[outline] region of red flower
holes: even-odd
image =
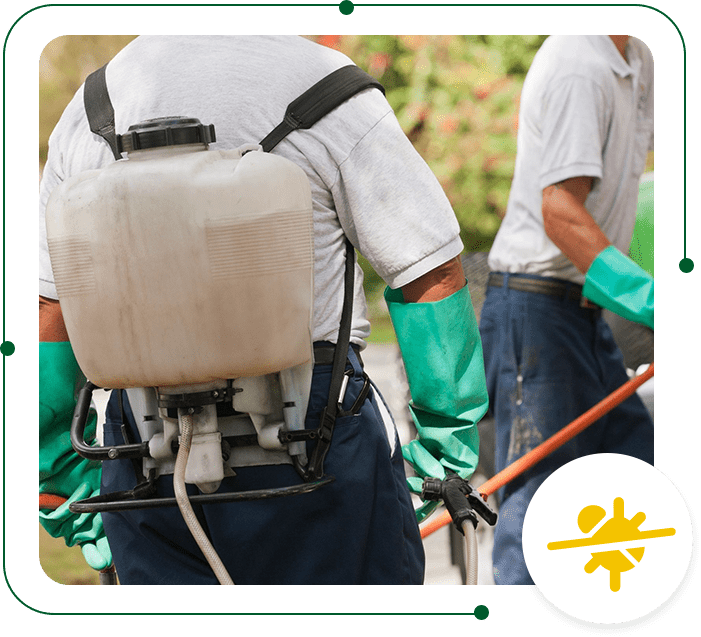
[[[490,86],[487,84],[482,84],[475,89],[475,97],[480,100],[486,99],[491,94]]]
[[[445,134],[450,134],[455,132],[458,128],[459,122],[457,117],[453,115],[448,115],[440,117],[440,122],[439,127],[440,131]]]
[[[370,59],[368,68],[368,72],[375,77],[381,77],[385,71],[390,65],[392,61],[391,56],[385,53],[374,53]]]
[[[317,42],[322,45],[331,48],[337,49],[340,42],[342,36],[338,35],[322,35],[317,37]]]

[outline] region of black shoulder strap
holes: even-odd
[[[264,151],[269,152],[292,131],[299,129],[307,129],[348,99],[367,88],[377,88],[384,93],[384,88],[377,80],[355,65],[348,65],[337,70],[326,76],[289,104],[282,122],[260,142]],[[337,414],[351,334],[354,285],[355,251],[350,241],[346,238],[345,243],[346,255],[345,259],[344,296],[340,325],[335,349],[327,404],[321,415],[319,428],[314,432],[317,441],[310,458],[304,476],[306,480],[318,480],[324,476],[324,462],[330,446]]]
[[[269,152],[291,132],[297,129],[307,129],[352,96],[368,88],[376,88],[384,92],[384,88],[377,80],[355,65],[348,65],[329,74],[288,105],[283,121],[260,142],[265,152]],[[84,89],[84,104],[91,131],[105,139],[110,146],[116,159],[122,158],[117,148],[115,124],[115,115],[106,84],[106,65],[86,77]]]
[[[291,132],[297,129],[307,129],[345,101],[359,92],[368,88],[377,88],[384,93],[384,88],[377,80],[355,65],[350,65],[340,68],[325,77],[288,105],[283,121],[269,134],[260,143],[264,151],[269,152]]]
[[[377,88],[384,93],[384,88],[377,80],[355,65],[349,65],[340,68],[325,77],[289,104],[282,122],[260,142],[264,151],[269,152],[291,132],[297,129],[307,129],[348,99],[367,88]],[[346,255],[345,259],[344,296],[340,325],[334,355],[327,404],[321,415],[319,427],[316,432],[317,441],[310,458],[304,476],[306,480],[318,480],[324,476],[323,465],[330,446],[338,410],[342,385],[350,341],[354,287],[355,252],[351,242],[346,238],[345,243]]]
[[[115,114],[107,88],[105,74],[107,64],[86,77],[84,88],[84,104],[91,131],[104,138],[112,149],[115,159],[122,159],[117,147],[115,124]]]

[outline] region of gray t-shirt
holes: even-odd
[[[272,151],[299,164],[311,182],[314,214],[315,294],[312,340],[336,342],[343,298],[344,234],[390,286],[401,287],[462,252],[458,222],[437,180],[401,130],[389,104],[378,89],[368,89],[341,105],[307,131],[294,131]],[[115,110],[117,133],[124,133],[130,125],[150,118],[180,115],[199,118],[203,124],[214,124],[218,138],[212,149],[234,149],[245,143],[258,143],[282,120],[287,105],[324,76],[352,61],[342,54],[297,36],[139,36],[109,63],[105,77]],[[85,170],[96,169],[115,161],[106,142],[89,131],[81,86],[50,137],[49,152],[40,187],[40,295],[57,299],[47,245],[44,218],[46,203],[55,185]],[[370,330],[362,287],[362,271],[357,267],[352,341],[362,345]]]
[[[627,62],[623,58],[608,35],[590,36],[550,36],[537,53],[526,79],[521,98],[516,166],[507,211],[489,256],[489,267],[495,271],[536,274],[583,283],[585,278],[547,236],[543,228],[542,191],[545,187],[572,177],[589,176],[594,178],[593,187],[585,203],[587,210],[611,242],[624,253],[628,252],[635,221],[639,182],[653,138],[653,63],[651,53],[641,41],[631,37],[627,47]]]

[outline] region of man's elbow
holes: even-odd
[[[460,258],[456,257],[432,270],[414,281],[402,287],[405,302],[432,302],[440,300],[449,296],[465,286],[465,278]]]

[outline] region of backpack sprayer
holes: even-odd
[[[255,436],[264,464],[291,461],[306,465],[304,444],[295,441],[284,447],[278,432],[302,430],[312,375],[311,315],[313,298],[313,247],[311,191],[304,171],[288,160],[246,147],[232,151],[207,151],[215,131],[189,118],[168,118],[131,126],[130,136],[119,140],[129,159],[80,175],[57,188],[47,207],[47,233],[63,315],[77,360],[90,383],[82,390],[73,427],[77,451],[90,459],[144,458],[144,475],[174,473],[177,439],[185,427],[192,429],[192,444],[185,479],[207,494],[216,491],[225,475],[233,475],[222,463],[222,437]],[[126,390],[143,444],[110,448],[86,448],[81,435],[94,386]],[[224,451],[234,459],[237,448]]]
[[[352,95],[380,84],[354,65],[336,70],[290,104],[283,122],[260,143],[228,151],[207,150],[216,139],[214,128],[193,118],[171,117],[140,122],[123,135],[114,134],[114,112],[107,91],[104,66],[86,79],[85,103],[91,130],[108,141],[117,160],[127,153],[127,160],[75,176],[56,188],[47,205],[46,223],[49,249],[63,316],[77,361],[89,380],[79,395],[71,429],[71,442],[77,454],[92,460],[132,459],[137,467],[138,483],[132,491],[105,494],[70,504],[73,513],[112,511],[177,505],[221,583],[233,584],[191,509],[190,505],[278,497],[312,492],[335,479],[324,475],[323,464],[331,440],[349,344],[352,309],[354,250],[346,240],[345,296],[338,341],[334,352],[329,400],[318,429],[304,429],[314,361],[311,326],[313,301],[313,229],[311,187],[303,170],[289,160],[267,153],[293,129],[307,128]],[[126,392],[142,442],[99,447],[83,440],[93,392],[98,386]],[[291,487],[216,494],[223,479],[235,475],[235,467],[292,463],[303,482]],[[153,498],[157,477],[172,474],[176,498]],[[195,484],[203,494],[188,497],[184,484]],[[309,459],[306,453],[307,441],[317,442]]]

